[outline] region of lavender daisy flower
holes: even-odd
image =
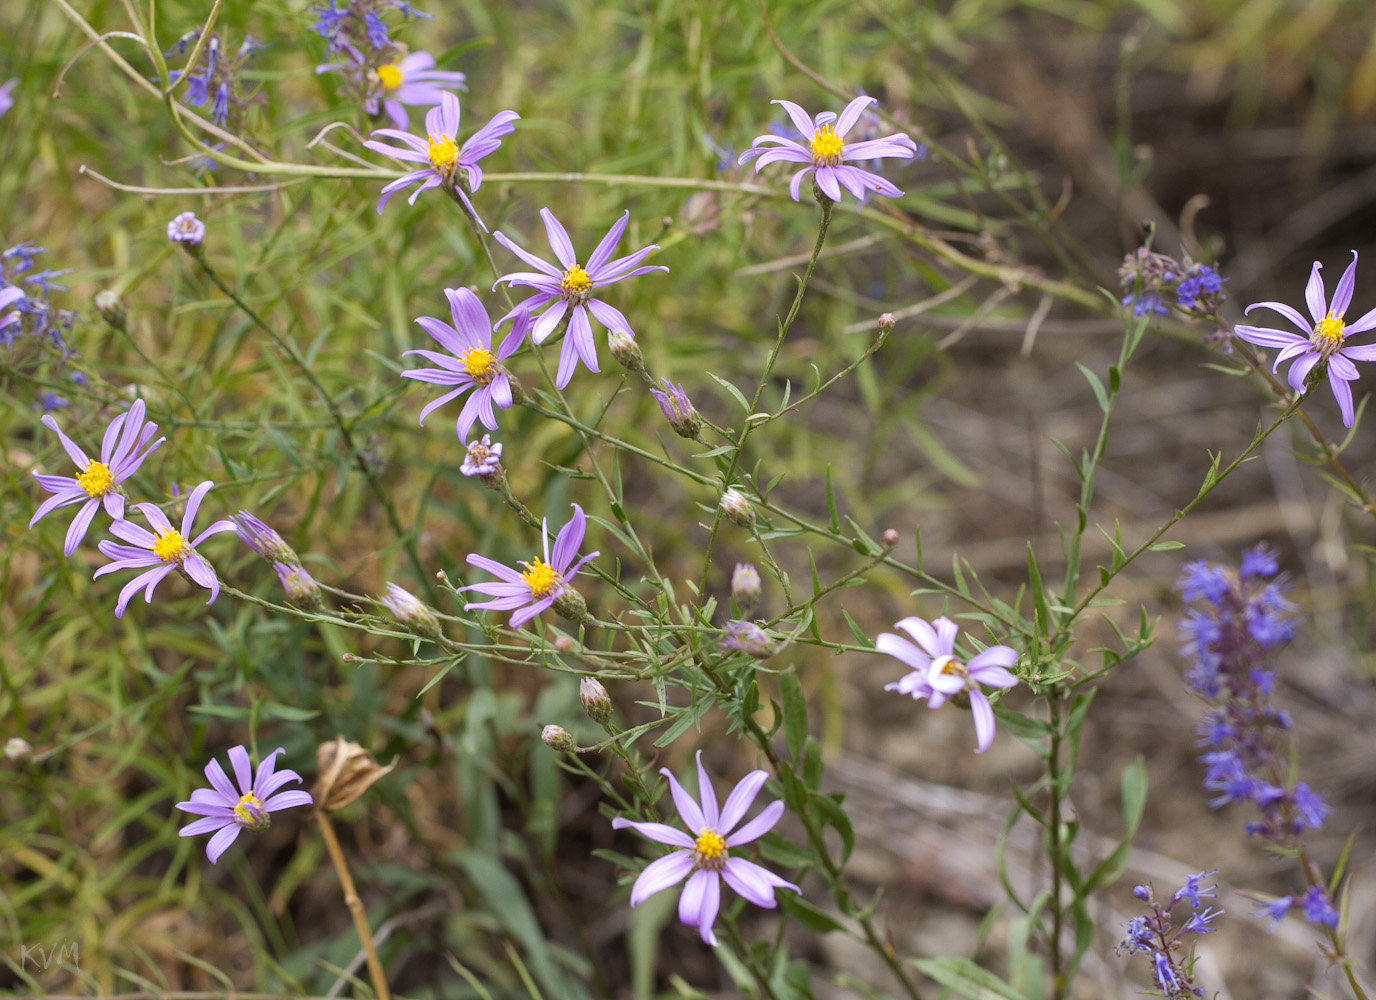
[[[900,197],[903,193],[882,176],[860,168],[845,165],[846,161],[865,161],[888,157],[913,158],[917,145],[908,135],[899,133],[875,139],[847,144],[844,138],[868,106],[877,102],[874,97],[860,96],[851,101],[839,116],[831,112],[823,112],[810,119],[804,109],[791,101],[777,100],[770,102],[782,106],[796,128],[810,143],[806,147],[793,140],[769,134],[758,136],[738,160],[742,165],[754,159],[756,172],[769,163],[781,161],[810,164],[794,174],[790,182],[790,194],[795,201],[800,200],[800,185],[804,176],[813,172],[817,189],[833,202],[840,201],[842,186],[862,202],[871,190],[887,197]]]
[[[719,812],[716,796],[697,752],[699,802],[690,797],[667,768],[662,769],[681,820],[696,836],[665,824],[633,822],[619,816],[611,821],[614,829],[630,828],[656,842],[680,848],[646,865],[633,885],[630,900],[632,907],[688,878],[679,902],[679,917],[683,925],[697,927],[702,941],[715,947],[718,943],[712,929],[720,907],[721,881],[747,901],[763,908],[776,908],[775,889],[788,889],[801,894],[800,888],[751,861],[729,855],[730,850],[752,843],[773,828],[784,813],[784,802],[774,800],[753,820],[736,830],[769,775],[763,770],[752,771],[737,784]]]
[[[442,104],[444,89],[466,90],[466,75],[460,72],[437,70],[435,60],[428,52],[420,51],[409,54],[395,63],[379,66],[375,72],[382,91],[381,107],[398,130],[409,128],[409,117],[405,105],[433,107]],[[371,96],[364,105],[369,114],[378,113],[379,97]]]
[[[309,792],[299,790],[279,792],[284,784],[303,780],[298,773],[291,769],[275,770],[276,755],[285,752],[280,747],[263,758],[254,775],[247,750],[241,745],[228,750],[239,788],[237,792],[219,762],[213,758],[203,771],[213,788],[193,790],[189,801],[177,803],[175,808],[201,817],[180,830],[178,835],[185,837],[216,831],[207,846],[207,857],[213,865],[244,829],[262,832],[270,827],[270,812],[313,803]]]
[[[542,528],[544,557],[521,563],[526,569],[519,571],[477,554],[468,554],[466,562],[498,577],[499,581],[485,582],[459,588],[457,592],[474,591],[496,599],[487,602],[465,604],[465,610],[481,609],[499,611],[514,611],[508,623],[512,629],[519,628],[564,597],[577,594],[568,584],[583,565],[600,555],[596,551],[579,559],[577,554],[584,538],[586,517],[581,507],[575,503],[571,520],[559,531],[551,554],[546,523]]]
[[[460,470],[465,477],[491,477],[501,468],[500,459],[504,446],[500,443],[492,444],[490,435],[484,434],[480,440],[467,444],[465,457]]]
[[[121,484],[135,473],[146,458],[164,442],[165,438],[152,439],[159,427],[145,420],[145,403],[138,398],[127,412],[117,415],[108,426],[103,437],[99,461],[93,460],[63,433],[54,417],[46,414],[41,418],[44,425],[57,433],[64,449],[80,470],[74,478],[33,473],[42,488],[53,495],[42,503],[28,524],[31,529],[40,519],[58,508],[78,503],[84,504],[68,528],[63,555],[71,556],[86,534],[98,508],[103,505],[108,515],[116,522],[124,518],[125,498]]]
[[[493,233],[496,240],[539,272],[511,272],[496,281],[535,288],[536,294],[524,300],[497,325],[521,311],[531,315],[544,308],[532,329],[532,342],[542,344],[568,315],[568,329],[561,352],[556,381],[560,390],[567,385],[580,359],[592,373],[599,370],[588,313],[609,330],[635,334],[622,313],[594,296],[593,290],[654,271],[669,271],[665,266],[637,266],[659,246],[652,244],[624,257],[609,260],[629,222],[628,210],[610,229],[587,260],[586,268],[580,265],[565,229],[546,207],[541,212],[549,243],[561,267],[549,264],[517,246],[500,232]]]
[[[908,617],[896,623],[915,643],[891,633],[879,634],[875,644],[877,650],[894,657],[912,668],[912,673],[896,682],[886,685],[884,689],[910,695],[915,699],[927,698],[929,708],[939,708],[953,695],[963,692],[968,694],[977,736],[977,754],[987,751],[993,740],[995,721],[991,705],[979,685],[983,684],[998,688],[1011,688],[1019,682],[1007,668],[1017,665],[1018,655],[1011,647],[996,645],[985,649],[965,663],[956,656],[954,646],[960,628],[950,619],[942,617],[931,623],[916,617]]]
[[[1265,301],[1251,304],[1244,310],[1248,313],[1257,308],[1267,308],[1279,313],[1303,332],[1303,336],[1285,331],[1242,325],[1236,326],[1234,333],[1241,339],[1260,346],[1280,349],[1273,367],[1273,372],[1285,361],[1298,358],[1288,371],[1288,383],[1298,393],[1305,392],[1307,378],[1316,366],[1324,364],[1332,391],[1339,404],[1345,427],[1352,427],[1355,419],[1352,393],[1348,383],[1360,377],[1353,361],[1376,361],[1376,344],[1348,347],[1343,346],[1347,336],[1376,329],[1376,308],[1349,325],[1343,318],[1352,298],[1358,254],[1352,251],[1353,259],[1341,277],[1330,305],[1327,300],[1319,261],[1314,262],[1306,289],[1306,303],[1312,318],[1312,325],[1294,307],[1278,302]]]
[[[192,248],[200,246],[204,239],[206,232],[205,225],[195,216],[194,212],[182,212],[167,224],[167,236],[170,241],[181,244],[185,247]]]
[[[418,181],[422,182],[407,201],[412,205],[423,191],[441,187],[457,196],[479,226],[487,231],[468,198],[467,193],[476,192],[481,185],[482,173],[476,162],[499,148],[501,138],[515,130],[511,123],[520,116],[513,111],[501,111],[459,147],[456,142],[460,119],[460,106],[456,94],[442,90],[440,104],[426,113],[427,138],[423,139],[395,129],[378,129],[371,134],[404,142],[404,149],[374,140],[364,142],[365,147],[403,161],[427,164],[426,168],[408,173],[384,186],[376,209],[380,213],[395,192]]]
[[[10,110],[14,105],[14,100],[12,96],[12,92],[19,83],[18,78],[13,78],[0,85],[0,116],[2,116]]]
[[[206,480],[196,487],[187,498],[180,531],[174,529],[163,512],[154,503],[135,504],[157,533],[151,533],[127,520],[115,521],[110,527],[111,533],[131,544],[122,545],[109,541],[99,542],[99,550],[113,561],[95,572],[94,577],[125,569],[142,569],[146,570],[127,583],[120,592],[116,607],[116,617],[122,617],[130,598],[140,589],[145,589],[145,600],[150,603],[155,586],[174,570],[180,569],[192,582],[212,592],[206,604],[213,603],[219,592],[219,581],[212,567],[195,551],[195,547],[211,535],[236,530],[234,521],[219,520],[191,541],[192,525],[204,496],[214,484]]]
[[[473,389],[457,419],[456,428],[459,442],[467,441],[472,424],[479,419],[486,428],[495,430],[497,426],[493,407],[508,409],[514,404],[510,380],[502,362],[520,346],[529,328],[528,318],[518,316],[515,327],[493,354],[492,327],[486,311],[474,293],[466,289],[444,289],[451,307],[452,327],[433,317],[420,317],[415,321],[453,356],[427,350],[406,351],[404,355],[419,354],[441,367],[403,371],[402,376],[420,381],[455,387],[424,407],[419,416],[420,425],[435,408]]]

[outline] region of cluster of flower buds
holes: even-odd
[[[1181,263],[1168,256],[1152,250],[1149,239],[1146,244],[1127,254],[1118,270],[1120,285],[1125,294],[1121,301],[1124,306],[1131,306],[1134,315],[1168,315],[1171,309],[1166,296],[1174,294],[1176,307],[1189,314],[1201,317],[1213,316],[1227,299],[1222,287],[1225,280],[1214,267],[1185,258]]]
[[[1202,872],[1188,876],[1185,885],[1164,902],[1158,901],[1150,883],[1135,887],[1133,895],[1151,907],[1151,913],[1135,918],[1126,924],[1127,934],[1117,947],[1118,954],[1150,953],[1153,963],[1153,976],[1159,989],[1169,998],[1202,996],[1204,991],[1193,984],[1193,957],[1183,953],[1187,951],[1184,939],[1186,934],[1203,935],[1213,930],[1211,922],[1224,911],[1201,906],[1201,899],[1213,898],[1217,885],[1202,887],[1199,882],[1217,872]],[[1174,908],[1185,900],[1191,904],[1187,919],[1177,928],[1172,915]]]
[[[232,518],[236,533],[244,543],[271,565],[290,601],[300,607],[319,608],[323,604],[320,586],[304,567],[299,556],[277,532],[248,511],[241,511]]]

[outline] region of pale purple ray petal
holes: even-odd
[[[45,499],[31,519],[29,525],[30,529],[45,516],[58,508],[89,499],[85,491],[79,488],[69,489]],[[43,477],[56,479],[57,477]]]
[[[706,825],[713,830],[717,830],[719,821],[719,811],[716,796],[710,779],[701,760],[702,751],[698,750],[696,754],[696,766],[698,778],[698,799]]]
[[[275,772],[265,781],[260,776],[255,780],[256,792],[260,800],[264,802],[286,784],[294,781],[298,782],[302,780],[298,773],[290,769],[283,769]]]
[[[213,797],[214,801],[203,799],[196,799],[193,792],[193,800],[175,804],[176,808],[190,814],[216,818],[221,826],[228,819],[233,817],[233,810],[219,799],[218,793],[203,789],[197,789]]]
[[[376,210],[380,215],[395,192],[420,179],[432,176],[432,171],[426,170],[413,172],[402,177],[395,181],[391,182],[383,188],[381,196],[377,203]]]
[[[702,941],[713,946],[717,946],[717,940],[712,930],[720,904],[720,879],[716,873],[700,869],[689,878],[680,897],[679,906],[680,921],[685,925],[697,927]]]
[[[419,423],[423,426],[423,421],[433,410],[472,389],[475,383],[469,381],[459,387],[444,394],[426,405],[420,413]],[[408,377],[418,377],[409,373],[402,373]]]
[[[207,856],[211,863],[216,863],[220,857],[237,838],[242,828],[236,823],[225,827],[210,840],[207,845]]]
[[[910,616],[895,623],[895,627],[903,630],[909,634],[929,657],[949,654],[951,650],[947,647],[943,647],[934,628],[925,620],[914,616]]]
[[[798,171],[791,177],[789,189],[792,199],[796,202],[800,201],[800,188],[803,177],[815,171],[814,167],[809,166]]]
[[[456,420],[456,432],[458,440],[462,443],[467,442],[473,423],[480,417],[485,394],[479,389],[469,396]],[[489,427],[495,429],[495,421],[489,425]],[[490,405],[488,409],[490,415]]]
[[[616,221],[599,243],[588,260],[586,270],[595,280],[597,273],[610,258],[626,229],[629,219],[629,211],[625,210],[621,218]]]
[[[1307,336],[1311,333],[1314,324],[1305,320],[1299,312],[1285,303],[1269,301],[1264,301],[1248,305],[1244,311],[1247,315],[1253,310],[1259,308],[1268,308],[1281,314],[1290,321]]]
[[[241,797],[240,793],[235,789],[218,760],[212,759],[206,766],[204,770],[207,779],[215,790],[221,795],[227,805],[232,806],[238,803]]]
[[[562,575],[577,556],[578,551],[582,544],[586,528],[586,517],[584,511],[577,503],[570,504],[573,510],[572,518],[559,530],[552,552],[550,564],[556,572]]]
[[[830,169],[838,182],[858,200],[864,202],[867,193],[865,185],[864,171],[848,166],[837,166]]]
[[[1330,357],[1328,370],[1330,375],[1345,381],[1351,381],[1359,378],[1360,374],[1354,364],[1346,357],[1339,353]]]
[[[578,349],[574,339],[571,335],[567,335],[561,347],[559,362],[556,374],[556,387],[562,390],[567,386],[576,370],[578,362]]]
[[[694,866],[691,851],[676,851],[650,863],[637,878],[632,888],[630,899],[630,906],[636,906],[657,893],[678,884],[692,871]]]
[[[846,144],[842,154],[843,162],[861,162],[889,157],[912,158],[915,154],[916,144],[907,136],[899,134],[887,137]]]
[[[1315,260],[1305,291],[1306,301],[1315,325],[1326,317],[1326,309],[1325,290],[1321,275],[1322,264]]]
[[[731,792],[721,810],[718,832],[725,837],[736,827],[749,809],[768,777],[767,771],[757,770],[746,775]]]
[[[264,811],[271,812],[293,807],[312,804],[313,800],[309,792],[301,790],[293,790],[280,793],[268,801],[262,801]]]
[[[685,826],[692,833],[698,833],[707,827],[703,813],[696,802],[686,792],[667,768],[663,768],[660,773],[668,780],[672,797],[678,812]]]
[[[452,140],[457,136],[461,117],[460,104],[456,94],[445,90],[442,97],[440,106],[443,134]]]
[[[1354,404],[1351,389],[1347,381],[1343,379],[1330,367],[1328,376],[1333,395],[1339,404],[1344,426],[1350,429],[1353,425],[1355,420]]]
[[[1319,354],[1312,352],[1298,359],[1290,368],[1287,375],[1287,380],[1292,389],[1301,393],[1305,391],[1305,382],[1309,373],[1319,360]]]
[[[790,101],[779,99],[770,102],[782,107],[792,122],[794,126],[806,139],[811,140],[815,131],[812,118],[807,114],[805,110],[795,103]]]
[[[510,409],[513,404],[509,378],[505,375],[499,375],[490,385],[488,395],[491,403],[499,409]]]
[[[1276,348],[1287,347],[1297,343],[1307,347],[1309,343],[1308,338],[1284,331],[1239,324],[1234,331],[1235,335],[1247,342],[1260,346]]]
[[[649,245],[609,264],[595,274],[589,273],[601,288],[627,278],[655,270],[667,272],[668,268],[662,264],[644,268],[637,268],[636,265],[654,252],[660,249],[659,245]]]
[[[364,146],[372,150],[404,162],[423,163],[429,164],[428,152],[396,147],[384,143],[373,141],[365,141]],[[414,144],[419,143],[423,151],[429,148],[427,144],[410,136],[404,137]],[[397,182],[388,182],[390,186]],[[425,173],[430,173],[429,169]]]
[[[217,815],[196,820],[179,830],[180,837],[194,836],[219,830],[235,823],[232,812],[229,816]],[[184,804],[178,804],[178,808],[182,808]],[[195,810],[186,810],[193,813]]]
[[[763,167],[775,162],[794,162],[811,164],[813,160],[812,155],[803,148],[796,146],[780,146],[762,151],[758,156],[755,166],[756,173]]]
[[[415,322],[439,344],[456,356],[461,356],[468,350],[477,345],[473,343],[470,337],[465,337],[462,331],[456,330],[437,318],[423,316],[416,318]]]
[[[222,796],[214,789],[199,788],[192,791],[190,798],[192,802],[208,805],[216,805],[220,808],[232,814],[231,803],[226,803]]]
[[[156,540],[155,536],[145,529],[129,520],[124,520],[112,523],[109,527],[110,532],[123,540],[140,549],[142,555],[148,556]]]
[[[920,650],[917,646],[905,639],[892,633],[882,633],[875,639],[875,648],[880,652],[885,653],[897,659],[917,672],[921,672],[924,677],[931,664],[931,657]]]
[[[531,339],[534,344],[541,345],[554,332],[568,309],[568,303],[560,299],[554,301],[535,322],[531,334]]]
[[[992,708],[986,696],[978,688],[970,691],[970,706],[975,725],[977,740],[977,746],[976,753],[984,753],[992,745],[995,729],[995,719]]]
[[[123,520],[125,505],[125,498],[122,494],[116,493],[107,493],[102,499],[103,505],[108,515],[114,520]]]
[[[861,95],[848,103],[839,116],[835,128],[838,137],[844,137],[859,119],[868,106],[877,102],[877,98]]]
[[[152,503],[140,503],[134,505],[146,518],[157,534],[164,534],[172,530],[171,523],[161,509]],[[115,525],[111,525],[112,532],[130,541],[134,540],[128,534],[114,531]],[[147,545],[151,548],[155,539],[154,535],[149,535]],[[130,522],[117,522],[122,525]]]
[[[413,192],[408,199],[408,204],[414,205],[419,196],[426,191],[439,187],[443,182],[441,178],[437,175],[432,174]]]
[[[1356,345],[1342,348],[1340,353],[1344,356],[1355,361],[1360,361],[1365,362],[1376,361],[1376,344],[1371,344],[1367,345]]]
[[[1344,272],[1335,291],[1330,307],[1330,311],[1336,318],[1342,318],[1350,304],[1355,286],[1355,270],[1357,265],[1358,255],[1355,249],[1352,253],[1353,259]]]
[[[656,842],[677,847],[692,849],[695,845],[695,839],[679,829],[660,823],[630,821],[622,817],[615,817],[612,822],[613,829],[630,828]]]
[[[97,569],[92,578],[97,578],[111,572],[127,569],[162,565],[161,559],[146,549],[120,545],[104,540],[97,544],[100,551],[115,562]]]
[[[559,221],[548,208],[542,208],[540,214],[545,226],[548,241],[556,257],[566,270],[577,263],[576,255],[566,231]]]
[[[1376,327],[1376,309],[1373,309],[1358,319],[1346,325],[1345,334],[1349,336],[1356,333],[1366,332]]]
[[[118,596],[115,613],[117,618],[121,618],[134,594],[147,585],[146,600],[151,600],[151,592],[156,586],[173,568],[171,564],[165,564],[156,567],[136,577],[123,587]]]
[[[467,288],[445,289],[445,294],[450,304],[452,317],[459,335],[470,340],[472,346],[490,350],[492,325],[487,313],[475,294]]]
[[[519,247],[499,231],[493,233],[493,237],[507,249],[540,272],[557,280],[561,278],[563,272],[539,258]],[[507,275],[497,281],[506,280]]]
[[[182,522],[181,534],[188,539],[192,536],[192,528],[196,515],[205,496],[214,485],[212,481],[204,481],[193,489],[186,502]]]
[[[926,681],[926,671],[913,670],[898,681],[884,685],[884,690],[910,695],[915,699],[926,698],[931,695],[932,690]]]
[[[954,655],[954,642],[959,634],[959,626],[951,620],[943,616],[937,619],[932,623],[937,635],[939,645],[931,650],[934,655]]]
[[[252,791],[253,785],[253,775],[249,756],[244,746],[240,745],[230,749],[228,755],[233,769],[240,794],[246,794]]]
[[[476,554],[471,554],[466,557],[468,564],[488,572],[509,583],[519,583],[525,585],[524,578],[519,571],[513,569],[484,556]]]
[[[133,409],[127,412],[120,414],[113,419],[107,427],[102,439],[100,453],[102,462],[108,466],[112,464],[116,450],[116,444],[120,442],[121,436],[120,432],[127,426],[132,433],[127,435],[130,439],[130,445],[135,440],[140,429],[139,424],[133,423],[130,419],[133,415]],[[139,419],[141,423],[142,417],[141,400],[137,400],[133,406],[140,407]]]
[[[839,176],[850,176],[854,178],[867,189],[891,198],[901,197],[903,192],[886,179],[869,171],[850,166],[843,165],[835,168]]]
[[[591,372],[599,372],[595,345],[588,317],[588,311],[585,304],[573,309],[567,334],[584,364]]]
[[[571,566],[563,575],[566,581],[572,580],[582,568],[585,565],[600,555],[600,551],[594,551],[584,556]]]
[[[558,595],[552,594],[534,603],[516,611],[511,617],[508,624],[512,629],[518,629],[531,620],[537,617],[551,606]]]
[[[732,836],[725,838],[728,847],[738,847],[749,843],[761,837],[775,826],[783,814],[785,807],[783,801],[776,800],[764,808],[759,815],[743,826]]]
[[[634,332],[623,314],[614,307],[598,299],[593,298],[588,300],[585,304],[589,312],[606,328],[610,331],[621,331],[634,336]]]
[[[74,463],[84,472],[90,464],[91,460],[82,449],[78,446],[61,430],[54,417],[50,414],[44,414],[40,421],[47,427],[57,433],[62,446]]]
[[[67,532],[64,545],[64,555],[68,557],[72,556],[87,532],[100,504],[96,498],[90,498],[76,514],[71,523]]]
[[[841,199],[841,191],[835,175],[835,168],[828,166],[822,166],[816,169],[815,177],[818,187],[826,197],[838,203]]]
[[[428,140],[414,135],[408,132],[395,129],[382,128],[374,130],[369,134],[373,136],[381,136],[403,142],[412,149],[422,154],[421,161],[428,161]],[[365,147],[374,148],[382,147],[382,151],[390,152],[392,148],[373,140],[364,143]]]
[[[266,793],[262,791],[265,781],[271,779],[275,771],[276,759],[278,755],[284,752],[284,748],[279,747],[264,756],[259,763],[250,786],[246,786],[241,782],[241,787],[246,791],[251,790],[259,797],[260,801],[265,797]],[[247,755],[244,759],[247,763]]]
[[[206,561],[196,553],[192,553],[183,560],[182,567],[188,576],[198,585],[211,591],[211,596],[207,603],[212,603],[217,598],[219,590],[219,581],[214,571]]]
[[[773,884],[761,875],[766,870],[744,859],[736,858],[728,858],[721,874],[727,885],[736,893],[749,902],[759,907],[771,909],[777,907]]]

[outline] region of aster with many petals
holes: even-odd
[[[151,533],[127,520],[115,521],[109,531],[129,544],[123,545],[108,541],[99,542],[99,550],[113,561],[97,570],[94,577],[126,569],[141,569],[145,570],[125,585],[120,592],[116,607],[116,617],[122,617],[128,603],[138,590],[145,589],[145,602],[150,602],[156,585],[174,570],[179,570],[194,583],[212,592],[206,604],[213,603],[219,592],[219,582],[214,570],[194,549],[209,536],[236,529],[234,522],[226,519],[215,522],[191,541],[193,523],[202,501],[214,484],[205,480],[188,495],[180,530],[174,529],[165,514],[154,503],[135,504],[155,531]]]
[[[840,201],[843,187],[862,202],[870,190],[888,197],[900,197],[903,193],[884,177],[858,167],[847,165],[847,161],[861,162],[890,157],[910,159],[916,154],[916,144],[908,135],[901,133],[859,142],[845,143],[844,138],[876,98],[860,96],[850,102],[839,116],[832,112],[821,112],[811,119],[798,104],[784,100],[771,101],[783,107],[796,129],[809,141],[806,146],[790,139],[771,134],[759,135],[737,161],[742,165],[754,159],[756,172],[770,163],[782,161],[809,164],[792,175],[789,192],[795,201],[799,201],[802,178],[811,173],[819,191],[833,202]]]
[[[659,246],[650,245],[621,258],[610,259],[629,222],[628,210],[610,229],[587,260],[586,267],[580,265],[566,230],[546,207],[540,211],[550,245],[560,266],[551,265],[517,246],[501,232],[493,233],[495,239],[537,271],[505,274],[497,281],[534,288],[537,293],[523,301],[497,325],[523,311],[531,316],[543,309],[532,328],[532,341],[538,345],[552,335],[567,315],[568,323],[555,383],[561,389],[567,385],[580,359],[591,372],[599,371],[588,313],[610,331],[635,335],[623,313],[593,296],[594,290],[653,271],[669,271],[665,266],[637,266]]]
[[[397,147],[372,139],[364,143],[365,147],[403,161],[426,164],[425,168],[408,173],[384,186],[376,209],[380,213],[395,192],[416,182],[422,182],[407,201],[412,205],[422,192],[439,186],[452,193],[461,201],[476,223],[487,231],[467,195],[478,190],[482,180],[482,170],[476,163],[499,148],[501,138],[515,130],[511,123],[520,116],[513,111],[501,111],[460,146],[456,144],[460,115],[459,99],[451,92],[442,90],[440,104],[426,113],[426,139],[395,129],[380,129],[373,132],[373,136],[397,140],[405,145]]]
[[[558,533],[551,553],[546,522],[542,528],[544,555],[522,564],[525,570],[517,570],[480,555],[469,554],[466,561],[471,565],[493,574],[498,580],[461,587],[458,592],[473,591],[496,599],[486,602],[465,604],[465,610],[479,609],[514,612],[509,621],[511,629],[519,628],[568,594],[577,594],[568,584],[582,566],[598,556],[597,551],[578,559],[578,551],[584,540],[586,517],[581,507],[575,503],[573,517]]]
[[[618,816],[612,823],[614,829],[630,828],[654,841],[679,849],[648,864],[633,885],[629,904],[636,906],[650,897],[687,879],[679,901],[679,919],[684,925],[696,927],[703,942],[716,947],[718,942],[712,930],[720,907],[721,881],[746,900],[765,909],[776,907],[775,889],[788,889],[800,894],[800,888],[749,860],[730,856],[730,851],[753,842],[775,827],[785,810],[783,801],[772,802],[746,825],[739,826],[768,777],[766,770],[752,771],[738,783],[719,810],[715,793],[697,752],[698,802],[691,798],[667,768],[660,770],[668,782],[679,816],[692,834],[666,824],[631,821]]]
[[[407,55],[396,62],[378,67],[375,72],[378,85],[381,89],[380,105],[397,129],[404,130],[409,127],[409,117],[405,105],[433,107],[442,103],[444,89],[466,90],[466,76],[461,72],[438,70],[434,59],[427,51],[417,51]],[[365,108],[370,115],[378,113],[379,97],[375,95],[366,99]]]
[[[64,449],[80,470],[74,478],[33,473],[40,485],[53,495],[42,503],[30,521],[31,528],[42,518],[58,508],[78,503],[83,504],[69,527],[63,553],[70,558],[84,537],[99,507],[103,505],[108,515],[116,522],[124,518],[125,498],[121,484],[137,471],[145,459],[163,443],[165,438],[152,439],[159,425],[145,420],[146,404],[138,398],[127,412],[117,415],[109,424],[103,437],[99,461],[92,459],[61,430],[55,418],[50,415],[42,416],[43,424],[57,433]]]
[[[912,672],[897,682],[886,685],[884,689],[910,695],[915,699],[927,699],[929,708],[940,708],[952,695],[967,692],[977,734],[977,753],[984,753],[993,742],[995,720],[992,708],[980,685],[1002,688],[1017,686],[1017,678],[1007,669],[1016,665],[1019,655],[1010,647],[999,645],[989,647],[965,662],[957,657],[954,646],[960,628],[950,619],[942,617],[931,623],[916,617],[908,617],[896,623],[913,641],[891,633],[879,634],[875,644],[876,650],[894,657],[911,668]]]
[[[529,319],[519,315],[512,332],[493,353],[492,326],[485,308],[469,289],[444,289],[450,305],[453,326],[431,317],[420,317],[415,321],[451,355],[425,350],[406,351],[406,355],[419,354],[440,367],[403,371],[403,377],[435,384],[455,387],[426,405],[420,413],[420,424],[436,408],[457,397],[472,391],[457,419],[456,428],[459,441],[466,442],[473,423],[479,419],[489,430],[497,427],[494,408],[508,409],[514,404],[510,380],[502,363],[520,346],[529,328]]]
[[[1266,308],[1280,313],[1304,334],[1239,324],[1234,331],[1239,338],[1256,345],[1280,349],[1273,366],[1273,372],[1285,361],[1298,358],[1288,371],[1287,382],[1298,393],[1305,392],[1307,378],[1316,367],[1324,363],[1331,389],[1340,407],[1344,426],[1351,428],[1356,417],[1350,383],[1360,376],[1353,362],[1376,360],[1376,344],[1344,346],[1345,339],[1352,334],[1376,330],[1376,308],[1349,324],[1343,321],[1353,295],[1358,254],[1352,250],[1353,259],[1340,279],[1331,303],[1327,301],[1320,262],[1314,261],[1305,295],[1312,323],[1297,310],[1283,303],[1269,301],[1254,303],[1245,310],[1248,315],[1255,308]]]
[[[276,756],[284,751],[280,747],[263,758],[254,775],[247,750],[242,745],[230,749],[229,756],[239,787],[237,791],[218,761],[213,759],[204,770],[212,788],[193,790],[189,801],[177,803],[175,808],[201,817],[180,830],[180,837],[194,836],[215,831],[207,846],[207,857],[213,865],[244,829],[262,832],[270,826],[269,813],[296,806],[312,804],[313,800],[307,791],[279,791],[286,783],[303,780],[298,773],[291,769],[276,770]]]

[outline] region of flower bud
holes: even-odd
[[[688,439],[696,438],[702,426],[701,418],[681,385],[675,386],[667,378],[662,381],[666,390],[650,389],[651,394],[658,402],[662,413],[677,435]]]
[[[892,528],[884,529],[882,536],[882,543],[886,548],[890,548],[896,545],[899,540],[899,534],[897,530]]]
[[[242,541],[261,557],[269,562],[299,565],[301,561],[296,553],[281,535],[248,511],[241,511],[229,519],[235,524],[235,531]]]
[[[608,344],[612,354],[621,365],[630,373],[640,375],[645,374],[645,367],[642,353],[632,334],[627,331],[619,330],[610,330],[608,336]]]
[[[746,654],[757,659],[768,659],[778,650],[774,641],[764,629],[752,622],[744,621],[736,621],[728,624],[726,628],[728,635],[726,642],[727,647]]]
[[[393,583],[387,582],[388,594],[379,601],[393,616],[399,622],[427,636],[437,637],[442,634],[438,619],[434,611],[407,591]]]
[[[749,614],[757,605],[761,597],[762,585],[760,574],[753,564],[745,563],[737,563],[734,569],[731,582],[732,595],[743,614]]]
[[[559,635],[555,640],[553,644],[554,650],[558,653],[563,654],[567,654],[574,650],[576,645],[573,639],[567,635]]]
[[[375,782],[394,769],[397,763],[396,759],[385,768],[378,765],[372,755],[357,744],[338,736],[334,742],[321,744],[317,749],[318,779],[313,794],[314,801],[325,811],[333,811],[353,803]]]
[[[608,693],[603,685],[594,677],[583,677],[580,682],[580,699],[589,717],[600,726],[606,727],[610,719],[613,707]]]
[[[553,750],[567,753],[576,751],[576,742],[570,733],[562,727],[552,724],[544,726],[541,736],[543,742]]]
[[[117,330],[124,330],[127,319],[127,312],[118,294],[111,289],[104,289],[96,294],[94,301],[95,307],[107,324]]]
[[[880,315],[878,319],[878,325],[881,332],[885,334],[890,333],[896,324],[896,319],[893,314],[887,312]]]
[[[577,623],[583,623],[589,620],[586,603],[581,594],[571,585],[566,584],[552,605],[557,614],[569,621]]]
[[[7,759],[13,761],[27,759],[32,755],[32,746],[25,740],[18,737],[12,737],[5,743],[4,754]]]
[[[274,562],[272,566],[290,602],[300,607],[310,609],[319,609],[324,605],[320,586],[303,566],[278,562]]]
[[[720,501],[720,508],[723,514],[732,521],[745,528],[753,528],[755,521],[755,515],[751,503],[743,493],[733,486],[723,492]]]

